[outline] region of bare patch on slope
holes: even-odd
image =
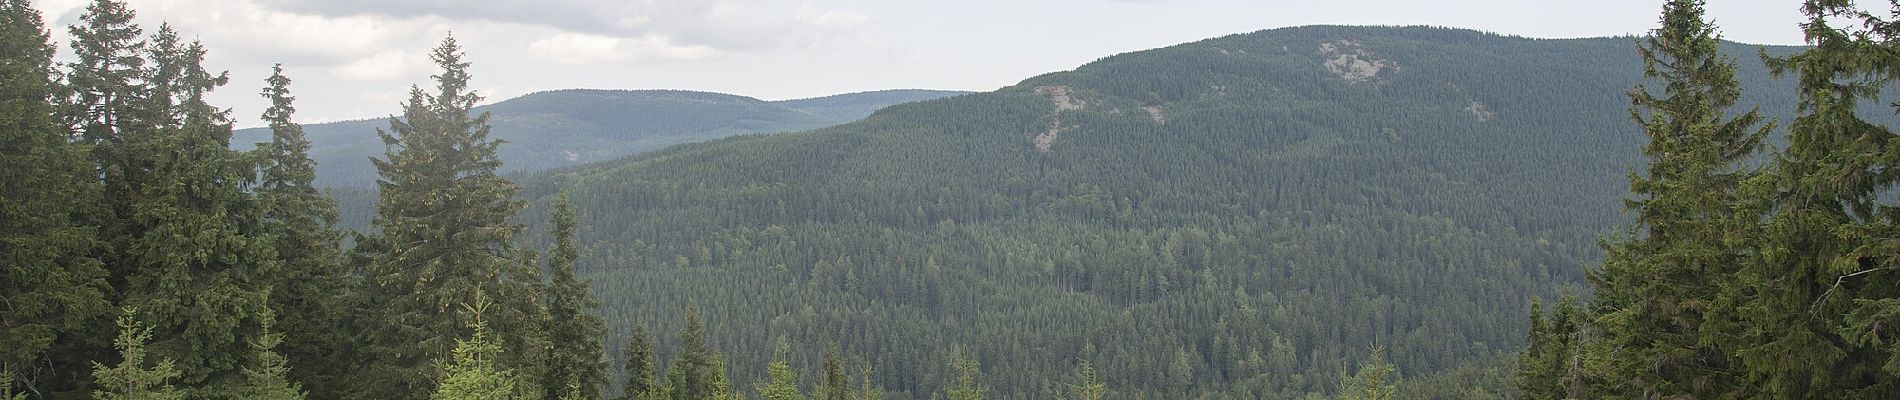
[[[1322,65],[1335,75],[1350,82],[1358,83],[1376,80],[1382,72],[1400,70],[1400,66],[1395,62],[1381,58],[1377,54],[1366,49],[1358,42],[1350,40],[1338,40],[1319,44],[1318,51],[1323,60]]]
[[[1049,96],[1058,111],[1065,111],[1081,109],[1086,106],[1086,103],[1072,96],[1068,86],[1039,86],[1035,88],[1035,92],[1040,95]]]
[[[1163,109],[1159,106],[1146,106],[1141,108],[1149,114],[1151,118],[1155,123],[1165,125],[1167,121],[1167,118]]]
[[[1087,103],[1072,95],[1068,86],[1039,86],[1034,89],[1037,94],[1047,96],[1056,109],[1056,113],[1051,118],[1051,125],[1048,130],[1038,133],[1031,137],[1032,142],[1038,151],[1046,153],[1050,151],[1054,142],[1065,128],[1059,114],[1064,111],[1079,110],[1085,107]]]
[[[1470,100],[1469,104],[1464,110],[1476,116],[1479,122],[1486,122],[1496,117],[1493,112],[1487,110],[1483,103],[1474,100]]]

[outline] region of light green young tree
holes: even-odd
[[[768,380],[755,384],[755,388],[761,398],[767,400],[805,400],[804,396],[797,384],[797,374],[789,365],[786,359],[788,350],[784,342],[780,342],[774,361],[768,365]]]
[[[502,347],[489,339],[487,324],[483,316],[488,306],[486,299],[481,293],[476,292],[477,305],[467,307],[473,318],[473,338],[468,340],[457,340],[457,345],[453,352],[453,362],[443,367],[440,383],[435,392],[429,398],[433,400],[530,400],[539,398],[539,394],[529,385],[522,385],[523,379],[515,371],[499,366],[498,359]]]
[[[1089,361],[1082,359],[1077,368],[1077,383],[1073,385],[1074,398],[1078,400],[1100,400],[1106,395],[1107,385],[1102,381]]]
[[[853,394],[853,400],[881,400],[884,394],[882,390],[872,384],[871,377],[873,370],[869,365],[859,367],[860,376],[859,383],[859,388]]]
[[[150,328],[144,326],[136,320],[136,309],[126,307],[117,319],[118,335],[113,344],[120,351],[121,363],[110,368],[97,362],[93,363],[93,375],[95,386],[93,397],[97,400],[184,400],[184,393],[169,383],[181,375],[170,359],[161,359],[147,368],[147,351],[145,346],[151,337]]]
[[[965,354],[956,358],[953,362],[953,368],[959,373],[958,377],[946,392],[946,397],[950,400],[982,400],[987,394],[988,388],[979,383],[976,376],[980,367],[979,363],[972,354]]]
[[[1396,366],[1389,363],[1384,359],[1384,348],[1376,345],[1371,351],[1367,360],[1356,372],[1342,381],[1338,399],[1343,400],[1392,400],[1397,398],[1397,390],[1399,382]]]
[[[262,314],[263,320],[258,338],[250,342],[255,365],[246,367],[242,371],[243,379],[231,394],[233,398],[251,400],[304,400],[306,396],[300,385],[289,379],[290,366],[286,357],[278,353],[276,349],[283,341],[284,335],[274,331],[274,312],[267,310]]]

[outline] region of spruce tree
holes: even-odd
[[[652,345],[645,328],[644,324],[636,324],[633,328],[624,351],[624,364],[622,372],[626,380],[622,387],[621,395],[615,400],[641,400],[658,398],[653,394],[658,390]]]
[[[977,381],[977,375],[980,365],[973,355],[966,354],[957,356],[953,361],[952,365],[959,375],[945,392],[945,397],[949,400],[981,400],[988,394],[988,388]]]
[[[1393,400],[1397,398],[1398,381],[1397,368],[1384,359],[1384,348],[1375,346],[1371,351],[1366,362],[1361,365],[1356,372],[1342,380],[1338,400]]]
[[[434,77],[438,86],[431,95],[413,86],[402,117],[390,119],[390,129],[378,131],[388,148],[384,158],[371,160],[379,174],[380,195],[372,225],[381,232],[372,245],[360,246],[367,288],[366,347],[372,366],[362,370],[360,380],[376,390],[357,396],[399,400],[425,398],[433,385],[429,361],[451,352],[455,338],[468,337],[471,325],[444,317],[460,304],[473,304],[472,294],[483,290],[498,299],[488,323],[503,350],[497,364],[528,376],[543,376],[546,344],[541,331],[546,316],[536,284],[540,280],[529,257],[511,247],[519,227],[507,221],[524,204],[514,198],[519,188],[496,173],[501,163],[495,151],[503,142],[489,138],[488,114],[471,115],[471,110],[482,98],[469,90],[469,65],[453,37],[445,39],[430,55],[442,71]]]
[[[552,348],[549,352],[549,372],[542,382],[549,389],[548,398],[560,397],[557,391],[564,391],[568,381],[577,382],[581,387],[581,396],[588,400],[600,399],[599,390],[607,381],[602,344],[605,325],[598,316],[590,312],[598,306],[588,293],[588,284],[575,276],[574,265],[579,253],[573,239],[576,226],[575,213],[564,194],[556,200],[552,216],[553,220],[555,244],[549,258],[548,269],[550,277],[545,295],[549,315],[547,332]]]
[[[335,203],[314,185],[315,163],[308,154],[311,144],[305,136],[302,126],[292,120],[295,110],[289,87],[291,82],[280,64],[274,66],[261,95],[272,104],[261,115],[272,131],[271,141],[258,144],[262,171],[257,192],[272,233],[281,271],[273,280],[275,291],[269,305],[281,318],[283,352],[290,360],[290,372],[295,381],[304,383],[316,398],[341,398],[342,378],[354,357],[348,350],[354,348],[343,320],[349,286],[339,252],[340,232],[335,228],[338,212]]]
[[[689,306],[685,314],[686,325],[678,334],[681,345],[679,352],[667,371],[667,386],[673,400],[704,400],[726,395],[730,392],[719,388],[719,383],[725,381],[725,370],[718,350],[709,341],[706,330],[697,308]]]
[[[1729,331],[1704,326],[1733,326],[1733,308],[1717,306],[1722,289],[1741,267],[1748,252],[1737,245],[1756,217],[1742,210],[1741,183],[1754,173],[1742,163],[1756,154],[1769,127],[1762,124],[1763,118],[1755,109],[1729,116],[1742,91],[1734,78],[1734,61],[1722,56],[1716,28],[1705,20],[1702,0],[1673,0],[1664,5],[1660,24],[1637,49],[1645,62],[1644,76],[1661,85],[1660,92],[1646,83],[1631,90],[1632,116],[1650,139],[1642,151],[1651,159],[1643,175],[1631,175],[1631,192],[1637,197],[1627,203],[1635,215],[1635,232],[1605,245],[1608,254],[1601,268],[1591,272],[1600,314],[1594,319],[1604,348],[1616,351],[1592,352],[1608,358],[1598,371],[1605,383],[1604,394],[1644,398],[1667,397],[1718,398],[1746,393],[1736,380],[1729,350],[1717,345]]]
[[[148,120],[159,122],[146,131],[128,131],[125,135],[147,135],[158,151],[134,197],[127,232],[117,261],[128,267],[122,302],[138,309],[157,334],[152,353],[177,361],[181,374],[179,383],[198,397],[215,396],[237,380],[266,304],[271,279],[277,272],[276,255],[258,203],[250,190],[256,177],[254,164],[245,154],[228,148],[233,129],[226,110],[215,108],[205,101],[209,92],[228,81],[226,74],[210,72],[201,67],[206,53],[201,44],[184,42],[166,25],[153,37],[146,80],[153,90],[135,106]]]
[[[442,368],[439,386],[427,397],[432,400],[530,400],[539,398],[539,389],[524,384],[526,380],[514,371],[500,364],[502,347],[490,339],[486,323],[483,317],[489,304],[478,292],[473,306],[468,307],[473,333],[470,340],[456,339],[457,344],[453,352],[453,361]]]
[[[1890,50],[1900,43],[1900,26],[1860,11],[1851,1],[1811,0],[1803,2],[1808,49],[1786,59],[1768,59],[1772,73],[1796,76],[1800,112],[1790,127],[1787,146],[1770,164],[1770,173],[1753,182],[1749,198],[1768,198],[1772,203],[1759,237],[1752,241],[1761,256],[1738,274],[1742,282],[1725,293],[1721,306],[1733,306],[1743,317],[1728,344],[1739,359],[1750,395],[1765,398],[1900,398],[1900,338],[1889,327],[1900,325],[1900,287],[1891,284],[1900,278],[1900,244],[1891,239],[1900,229],[1900,214],[1887,197],[1900,178],[1891,174],[1900,163],[1892,129],[1860,118],[1861,100],[1881,101],[1880,94],[1897,82],[1892,73],[1900,63]]]
[[[883,391],[872,384],[871,376],[873,371],[871,367],[867,365],[860,367],[859,389],[854,394],[853,399],[858,400],[881,400],[883,397]]]
[[[74,342],[90,323],[109,313],[105,270],[91,253],[97,248],[93,230],[79,221],[78,205],[97,201],[83,147],[72,143],[54,102],[61,90],[54,81],[53,49],[38,12],[25,0],[0,1],[0,222],[0,284],[0,299],[6,299],[5,312],[0,312],[0,377],[9,383],[0,386],[0,399],[16,394],[15,385],[32,385],[31,376],[19,375],[29,364],[52,363],[72,355],[55,358],[50,353],[58,342]]]
[[[252,364],[243,368],[243,379],[228,397],[238,399],[263,400],[302,400],[306,398],[302,386],[291,380],[291,368],[286,358],[275,350],[283,341],[284,335],[274,331],[274,315],[266,310],[258,337],[251,341]]]
[[[119,352],[120,362],[111,368],[93,361],[93,373],[94,385],[93,398],[97,400],[181,400],[185,398],[184,393],[171,385],[171,381],[182,375],[171,359],[161,358],[147,367],[148,352],[145,347],[151,339],[151,329],[138,322],[136,309],[126,308],[117,319],[117,335],[113,345]]]
[[[823,363],[822,378],[822,383],[815,396],[815,400],[849,400],[850,388],[847,375],[844,371],[843,363],[838,354],[838,349],[835,344],[828,347]]]
[[[779,348],[775,350],[774,360],[767,367],[768,380],[754,384],[760,398],[766,400],[804,400],[805,396],[801,391],[797,382],[797,374],[790,366],[787,360],[789,349],[784,342],[780,342]]]
[[[707,386],[709,394],[702,399],[711,400],[740,400],[744,398],[732,389],[732,384],[725,373],[728,368],[723,356],[715,353],[711,361],[709,370],[715,372],[708,376]]]
[[[1077,382],[1073,386],[1074,398],[1078,400],[1100,400],[1106,396],[1108,386],[1101,380],[1096,371],[1089,361],[1083,360],[1078,364],[1076,375]]]
[[[68,67],[66,77],[71,94],[67,116],[69,123],[74,126],[83,142],[90,144],[93,164],[104,183],[103,208],[91,215],[102,228],[101,236],[117,240],[130,236],[121,231],[132,213],[131,201],[144,171],[150,168],[148,158],[155,155],[144,139],[148,136],[133,134],[142,127],[133,110],[135,103],[147,96],[143,83],[145,42],[141,39],[143,30],[133,22],[136,14],[121,0],[94,0],[80,17],[81,24],[68,27],[74,60]],[[107,259],[116,276],[122,278],[126,267]]]
[[[1515,376],[1519,389],[1527,398],[1550,399],[1585,398],[1587,394],[1583,358],[1587,339],[1582,330],[1586,321],[1574,295],[1566,293],[1557,306],[1553,307],[1547,315],[1534,300],[1528,337],[1529,348],[1517,356],[1518,365]]]
[[[92,255],[102,263],[107,274],[106,300],[114,305],[120,303],[127,279],[135,266],[123,260],[124,249],[137,234],[130,221],[137,189],[156,152],[149,143],[152,135],[146,134],[134,108],[147,91],[143,82],[145,45],[141,30],[133,21],[135,15],[122,0],[93,0],[79,18],[80,23],[67,28],[73,60],[64,64],[66,80],[63,119],[89,156],[87,176],[96,202],[73,202],[82,224],[94,227],[97,242]],[[50,357],[53,382],[36,382],[36,386],[57,392],[85,392],[88,385],[84,370],[91,368],[87,361],[111,357],[114,348],[110,335],[90,335],[54,344]],[[102,315],[87,322],[86,331],[105,332],[114,329],[112,319]]]

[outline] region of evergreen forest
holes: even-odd
[[[1883,98],[1900,80],[1900,20],[1843,0],[1787,1],[1802,14],[1806,46],[1762,46],[1725,41],[1703,0],[1657,0],[1656,25],[1639,37],[1537,39],[1446,27],[1311,26],[1278,28],[1117,55],[984,93],[896,90],[773,102],[708,92],[560,90],[487,104],[472,67],[497,54],[473,54],[452,34],[427,51],[433,71],[382,119],[313,125],[297,123],[296,64],[277,64],[264,82],[237,82],[205,66],[209,48],[168,24],[142,26],[127,0],[91,0],[76,24],[53,28],[27,0],[0,0],[0,400],[79,399],[670,399],[1900,399],[1900,295],[1900,167],[1899,104]],[[267,102],[259,128],[236,130],[235,110],[208,101],[208,93],[252,88]]]

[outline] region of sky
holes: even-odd
[[[207,46],[207,68],[230,72],[231,82],[212,95],[213,104],[229,108],[240,127],[255,126],[266,103],[258,94],[273,64],[282,63],[297,98],[297,120],[306,123],[385,117],[398,112],[411,84],[427,85],[435,68],[426,55],[445,35],[453,34],[466,51],[475,88],[494,102],[538,91],[573,88],[700,90],[779,100],[883,89],[910,88],[989,91],[1044,73],[1068,70],[1105,56],[1266,29],[1310,25],[1425,25],[1464,28],[1536,38],[1576,38],[1642,34],[1657,23],[1661,0],[630,0],[127,0],[148,34],[164,23]],[[1707,9],[1726,39],[1753,44],[1801,44],[1797,0],[1708,0]],[[51,27],[62,55],[70,54],[64,27],[78,23],[89,0],[33,0]]]

